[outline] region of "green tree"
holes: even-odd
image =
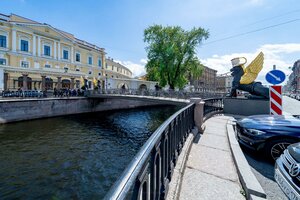
[[[159,81],[159,84],[164,87],[168,84],[172,90],[176,87],[183,88],[190,77],[196,78],[200,76],[202,72],[203,66],[196,55],[196,48],[203,40],[208,38],[209,32],[201,28],[194,28],[190,31],[186,31],[178,26],[170,26],[164,27],[160,25],[153,25],[144,30],[144,42],[148,43],[146,49],[148,58],[148,62],[146,66],[147,76],[148,80],[155,81]]]

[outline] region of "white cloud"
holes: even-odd
[[[148,59],[141,59],[140,62],[145,65],[146,65],[148,61],[146,60]]]
[[[130,69],[133,74],[133,77],[145,75],[146,73],[145,66],[147,62],[147,59],[142,59],[141,58],[140,63],[135,63],[131,61],[114,61],[117,62],[123,65],[129,69]]]
[[[294,62],[299,59],[300,47],[300,43],[291,43],[289,44],[267,44],[262,46],[254,52],[248,53],[236,53],[225,55],[214,55],[210,58],[200,59],[204,65],[214,69],[218,70],[218,74],[221,74],[229,72],[231,65],[231,59],[237,57],[246,57],[248,61],[246,65],[250,63],[258,54],[261,50],[265,55],[264,60],[264,66],[257,79],[265,84],[267,83],[265,80],[265,76],[267,72],[273,69],[273,65],[276,65],[276,68],[283,71],[287,75],[291,73],[291,70],[287,68],[293,65]]]

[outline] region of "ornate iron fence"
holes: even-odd
[[[141,200],[158,199],[163,199],[167,192],[169,183],[171,179],[174,167],[187,137],[194,125],[194,104],[190,104],[174,114],[159,127],[146,142],[123,173],[122,175],[110,190],[104,199],[137,199]]]
[[[227,94],[226,93],[208,92],[190,92],[179,90],[180,91],[172,90],[148,90],[128,89],[109,89],[105,90],[97,90],[89,91],[90,94],[112,94],[131,95],[148,96],[165,97],[170,98],[185,99],[189,99],[193,97],[199,97],[203,99],[208,98],[219,98],[223,97]]]
[[[218,111],[223,111],[223,98],[210,98],[208,99],[204,99],[205,102],[204,107],[204,111],[203,116],[205,117],[210,113]]]

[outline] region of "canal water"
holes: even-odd
[[[102,199],[106,193],[129,163],[134,156],[149,137],[157,128],[161,123],[178,110],[178,107],[168,106],[162,107],[152,107],[128,110],[123,110],[116,112],[104,112],[84,114],[53,118],[28,121],[4,125],[0,125],[0,199]]]

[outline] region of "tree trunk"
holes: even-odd
[[[173,84],[171,84],[169,85],[169,89],[175,90],[173,89],[175,89]]]

